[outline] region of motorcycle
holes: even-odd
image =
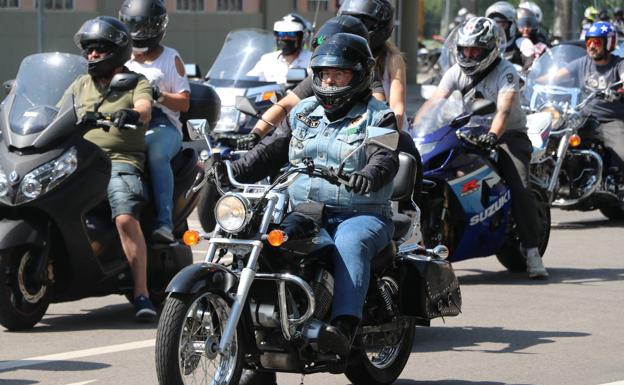
[[[624,219],[624,181],[618,169],[609,166],[610,155],[594,132],[597,123],[583,113],[583,109],[596,98],[613,97],[613,89],[621,86],[621,82],[615,83],[604,89],[596,89],[584,94],[578,79],[566,78],[557,79],[548,75],[556,72],[563,66],[575,59],[585,56],[585,50],[577,46],[564,44],[553,48],[537,60],[527,81],[525,97],[531,110],[551,114],[553,123],[546,149],[532,165],[532,181],[548,194],[552,206],[565,210],[576,210],[585,211],[599,209],[608,219]]]
[[[487,131],[483,116],[495,112],[496,108],[493,102],[477,100],[468,112],[464,112],[463,99],[460,93],[456,91],[446,100],[440,100],[438,105],[433,105],[423,117],[419,124],[412,127],[415,143],[422,156],[424,171],[422,206],[422,232],[425,245],[429,247],[437,242],[449,246],[451,262],[495,254],[500,262],[511,272],[526,271],[526,263],[511,212],[512,193],[501,177],[496,165],[497,150],[487,153],[479,149],[475,140],[476,136]],[[550,231],[550,209],[544,192],[536,186],[533,190],[537,204],[540,230],[539,251],[543,255],[548,243]]]
[[[0,108],[0,127],[3,139],[0,145],[0,323],[9,330],[30,329],[42,319],[50,303],[72,301],[88,297],[121,294],[133,300],[133,287],[131,270],[124,254],[115,225],[112,221],[106,193],[111,171],[111,161],[99,147],[83,138],[88,129],[112,125],[109,117],[94,110],[89,112],[79,121],[76,114],[72,95],[63,95],[72,82],[87,71],[87,61],[80,56],[62,53],[46,53],[27,56],[21,64],[13,87]],[[192,263],[192,253],[189,247],[178,242],[166,245],[148,242],[148,281],[151,299],[156,305],[164,300],[166,285],[179,270]],[[194,208],[198,194],[188,190],[201,179],[201,171],[197,166],[197,154],[191,150],[183,150],[172,161],[175,178],[173,218],[175,236],[180,237],[187,228],[186,219]],[[108,94],[133,89],[138,78],[132,74],[118,74],[111,82]],[[156,223],[155,207],[149,203],[142,212],[141,224],[145,233],[150,233]]]
[[[237,384],[243,369],[307,374],[320,372],[345,373],[353,384],[390,384],[399,376],[409,357],[414,337],[415,324],[427,324],[431,318],[458,315],[461,304],[459,285],[450,265],[445,259],[446,251],[443,245],[429,251],[417,245],[403,243],[410,227],[397,225],[393,239],[399,246],[398,253],[394,242],[372,261],[370,283],[362,319],[349,358],[322,351],[320,334],[330,315],[333,292],[333,280],[330,251],[333,244],[320,241],[318,224],[308,216],[288,212],[287,188],[298,175],[306,174],[340,184],[348,183],[348,178],[333,169],[320,167],[307,160],[283,173],[271,184],[241,184],[236,181],[229,162],[225,162],[229,183],[234,190],[224,194],[215,206],[217,224],[210,239],[205,261],[185,268],[171,282],[167,290],[169,294],[158,327],[156,342],[156,366],[159,384],[209,383],[223,385]],[[409,197],[413,191],[415,159],[401,153],[399,174],[395,179],[394,200]],[[364,142],[396,149],[398,134],[394,130],[371,127]],[[195,131],[194,137],[206,136],[202,124],[194,124],[190,129]],[[426,282],[420,279],[419,272],[427,270],[430,277]],[[296,221],[285,221],[293,215]],[[291,226],[287,223],[296,222],[300,225]],[[425,299],[419,303],[415,297]],[[197,240],[197,235],[187,237]]]
[[[272,82],[259,81],[257,77],[247,75],[265,53],[269,53],[275,50],[275,40],[273,34],[259,29],[241,29],[230,32],[227,36],[222,48],[205,78],[204,83],[212,87],[221,100],[220,117],[209,137],[212,146],[221,148],[223,152],[228,152],[235,156],[237,149],[236,140],[242,135],[249,133],[258,119],[241,113],[235,107],[236,98],[243,96],[252,99],[256,109],[261,114],[285,95],[286,90],[293,87],[307,76],[306,69],[294,68],[290,70],[287,76],[287,84],[283,85]],[[200,222],[204,231],[210,231],[214,226],[214,220],[211,212],[218,196],[213,184],[207,184],[202,191],[198,207]],[[203,141],[193,147],[200,151],[206,148]]]

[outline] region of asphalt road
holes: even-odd
[[[624,381],[624,336],[622,319],[624,315],[624,223],[607,222],[598,212],[584,213],[555,211],[553,215],[553,230],[545,261],[551,275],[548,281],[530,281],[521,274],[508,274],[493,257],[455,263],[454,267],[460,277],[463,299],[463,315],[435,321],[430,328],[418,327],[412,356],[396,385],[540,384],[549,385],[598,385]],[[154,353],[155,324],[135,324],[131,306],[119,295],[51,305],[43,321],[31,331],[16,333],[0,331],[0,385],[52,384],[57,385],[156,384]],[[305,385],[329,385],[350,383],[343,375],[316,374],[305,378]],[[279,384],[299,384],[300,376],[279,374]]]

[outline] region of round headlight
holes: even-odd
[[[561,118],[562,113],[561,109],[556,106],[551,104],[547,104],[540,109],[540,112],[546,112],[550,114],[552,119],[551,128],[554,130],[558,130],[563,123],[563,121]]]
[[[215,217],[218,224],[222,229],[228,232],[236,232],[241,230],[247,223],[250,216],[248,212],[249,202],[243,197],[236,194],[227,194],[220,198],[215,206]]]

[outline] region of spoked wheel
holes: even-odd
[[[527,268],[526,264],[526,260],[523,253],[517,231],[514,225],[514,230],[504,246],[496,254],[497,258],[502,265],[512,272],[525,272]],[[550,207],[545,195],[537,190],[533,190],[537,209],[538,224],[540,227],[538,243],[538,249],[542,258],[544,254],[549,242],[551,227],[551,218]]]
[[[234,335],[229,350],[222,354],[218,352],[219,343],[230,313],[230,306],[220,295],[207,291],[203,291],[194,296],[172,294],[166,301],[164,309],[159,322],[156,341],[156,367],[159,384],[164,385],[189,385],[196,384],[229,385],[238,384],[243,364],[243,354],[238,336],[238,329]]]
[[[31,328],[41,320],[49,305],[48,287],[41,283],[41,277],[36,277],[36,269],[39,261],[36,249],[23,247],[0,251],[0,323],[9,330],[22,330]]]

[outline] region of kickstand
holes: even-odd
[[[304,385],[304,380],[305,374],[302,374],[301,376],[300,385]]]

